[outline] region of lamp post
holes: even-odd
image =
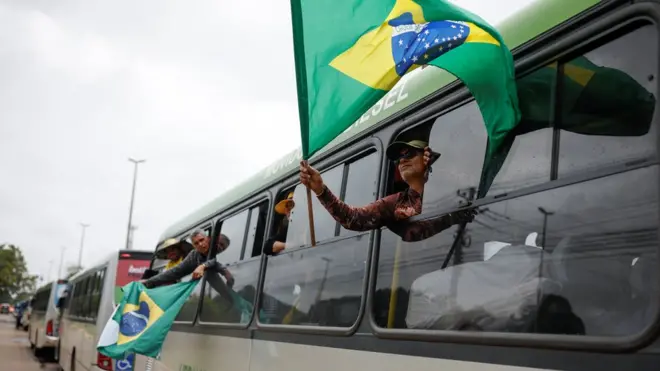
[[[126,243],[126,249],[130,249],[130,242],[132,222],[132,218],[134,202],[136,185],[138,166],[141,163],[143,163],[147,160],[137,160],[130,158],[128,160],[134,164],[134,169],[133,184],[130,204],[129,209],[129,214],[127,230]]]
[[[542,207],[538,207],[538,211],[542,213],[544,217],[543,221],[542,238],[541,243],[543,251],[544,249],[545,251],[546,243],[547,220],[548,216],[550,216],[554,214],[554,212],[550,212],[546,210]]]
[[[59,268],[58,273],[58,279],[62,278],[62,271],[64,256],[65,250],[66,252],[66,247],[62,246],[64,247],[61,247],[61,252]]]
[[[80,244],[78,262],[78,269],[82,271],[82,256],[84,245],[85,234],[86,228],[90,226],[90,224],[80,223],[79,223],[82,228],[82,231]]]

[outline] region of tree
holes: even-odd
[[[19,297],[24,297],[32,293],[35,289],[37,279],[37,275],[29,275],[26,262],[20,247],[10,244],[2,244],[0,247],[0,302],[6,302],[14,300]]]

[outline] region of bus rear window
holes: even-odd
[[[127,284],[131,282],[139,280],[142,276],[146,269],[148,269],[150,264],[150,259],[120,259],[118,262],[117,272],[115,285],[118,287],[122,287]]]

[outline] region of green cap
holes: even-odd
[[[428,143],[424,141],[420,140],[413,140],[406,142],[400,141],[396,141],[390,144],[386,150],[386,154],[389,159],[393,161],[397,159],[400,152],[403,148],[407,148],[419,150],[423,150],[428,147]],[[441,154],[437,152],[431,151],[431,159],[429,165],[436,161],[441,155]]]

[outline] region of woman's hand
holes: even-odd
[[[324,184],[321,176],[319,172],[308,164],[307,161],[301,161],[300,166],[300,179],[301,183],[310,189],[318,196],[323,192]]]
[[[429,164],[431,159],[431,150],[428,146],[424,148],[424,150],[423,159],[425,167],[428,167]]]

